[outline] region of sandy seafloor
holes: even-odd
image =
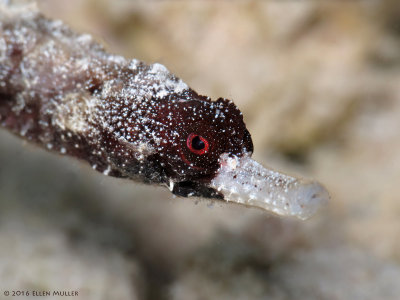
[[[400,9],[397,1],[302,2],[236,1],[163,1],[41,0],[41,8],[49,16],[62,19],[77,30],[94,34],[112,52],[153,63],[160,62],[202,95],[231,98],[242,111],[255,146],[254,157],[263,164],[291,173],[315,178],[324,183],[331,193],[331,203],[315,217],[305,222],[281,218],[243,207],[173,197],[165,188],[156,188],[103,176],[79,161],[53,154],[27,144],[4,131],[0,130],[0,299],[10,299],[3,294],[5,290],[40,291],[78,291],[79,296],[69,299],[165,299],[188,300],[196,299],[347,300],[400,299]]]

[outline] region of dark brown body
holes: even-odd
[[[36,12],[20,10],[8,10],[3,8],[0,12],[0,124],[16,134],[45,148],[85,160],[95,169],[107,175],[130,178],[148,183],[167,184],[176,194],[185,195],[218,196],[217,192],[207,187],[207,183],[213,178],[219,166],[219,157],[224,153],[240,156],[244,153],[251,153],[253,149],[250,135],[246,129],[241,113],[231,101],[220,99],[214,102],[207,97],[200,96],[160,64],[147,65],[137,60],[129,61],[119,56],[107,54],[90,36],[76,34],[60,22],[48,20]],[[200,136],[207,144],[207,151],[200,154],[187,143],[189,135]]]

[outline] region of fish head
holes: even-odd
[[[247,206],[260,208],[281,216],[291,216],[306,220],[328,201],[330,195],[322,185],[315,181],[287,175],[265,167],[251,158],[253,147],[251,136],[245,125],[242,114],[232,101],[221,98],[215,101],[211,101],[207,98],[200,96],[195,97],[191,95],[188,99],[176,99],[169,101],[165,111],[159,113],[160,122],[168,123],[169,129],[163,132],[163,142],[160,150],[165,153],[161,158],[169,176],[168,186],[174,194],[182,196],[191,196],[215,198]],[[167,112],[171,117],[167,119]]]
[[[160,160],[163,164],[169,177],[175,182],[190,181],[210,181],[215,175],[220,166],[220,159],[222,154],[227,153],[240,157],[246,153],[253,153],[252,139],[244,123],[242,113],[231,101],[221,98],[215,101],[211,101],[205,97],[191,95],[190,98],[169,99],[162,105],[157,113],[157,121],[162,124],[160,144],[157,148]]]

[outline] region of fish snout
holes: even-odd
[[[293,216],[302,219],[307,219],[316,213],[320,207],[326,204],[329,199],[329,194],[325,188],[318,182],[291,176],[266,168],[251,158],[249,153],[241,157],[233,156],[225,153],[220,156],[220,167],[216,175],[212,180],[210,186],[223,195],[225,200],[229,202],[233,202],[248,206],[260,208],[278,215],[285,216]]]

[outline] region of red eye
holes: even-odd
[[[190,150],[192,152],[196,154],[201,155],[207,152],[209,148],[209,144],[207,140],[201,136],[193,133],[192,133],[188,136],[187,141],[187,146]]]

